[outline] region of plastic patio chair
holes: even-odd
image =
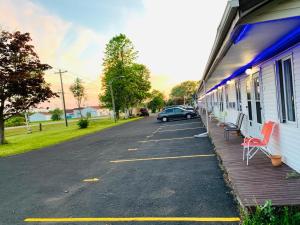
[[[225,124],[224,131],[224,137],[228,142],[229,138],[229,133],[234,131],[235,132],[240,132],[240,131],[244,117],[245,117],[245,114],[241,113],[238,116],[236,124],[232,124],[232,123]]]
[[[244,138],[244,142],[241,144],[243,147],[243,162],[245,159],[245,152],[246,154],[247,165],[249,164],[249,160],[259,151],[261,151],[269,157],[271,154],[268,150],[268,146],[275,124],[275,122],[269,121],[264,123],[262,128],[261,133],[263,137],[263,139],[257,138]]]
[[[240,119],[242,113],[240,112],[239,112],[235,123],[227,122],[226,121],[225,126],[238,126]]]

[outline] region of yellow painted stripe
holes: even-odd
[[[176,140],[189,139],[194,139],[193,135],[192,137],[184,137],[176,138],[162,139],[151,139],[153,140],[149,139],[151,140],[140,141],[138,141],[142,143],[151,142],[166,141]]]
[[[97,178],[91,178],[89,179],[84,179],[83,182],[96,182],[100,180]]]
[[[101,218],[27,218],[23,221],[28,222],[239,222],[241,218],[237,217],[128,217],[120,218],[122,217],[117,218],[111,217],[105,217]]]
[[[117,163],[128,162],[141,161],[158,160],[172,159],[189,158],[206,157],[216,156],[214,155],[216,154],[206,154],[204,155],[192,155],[182,156],[168,157],[164,157],[148,158],[142,158],[136,159],[138,158],[132,159],[117,160],[109,161],[112,163]]]

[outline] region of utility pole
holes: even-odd
[[[63,87],[62,74],[68,72],[66,71],[61,71],[61,70],[60,68],[58,72],[55,72],[55,74],[59,74],[60,76],[61,89],[62,97],[63,106],[64,116],[65,123],[66,127],[68,127],[68,123],[66,115],[66,109],[65,102],[64,91]]]

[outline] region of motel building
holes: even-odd
[[[219,122],[236,123],[239,112],[245,115],[241,127],[241,132],[244,136],[262,138],[261,131],[264,122],[272,120],[275,124],[267,149],[273,154],[281,154],[283,162],[300,173],[300,0],[232,0],[228,2],[217,32],[216,38],[209,57],[198,92],[200,107],[204,107],[206,101],[208,112],[213,114]]]

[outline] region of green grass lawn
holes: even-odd
[[[124,120],[119,120],[115,125],[114,121],[106,118],[107,119],[91,120],[88,128],[84,129],[79,129],[76,123],[70,123],[68,128],[63,124],[52,124],[44,125],[42,131],[39,131],[38,126],[33,126],[31,135],[26,133],[26,128],[19,128],[7,130],[5,132],[8,143],[4,145],[0,145],[0,157],[3,157],[12,155],[19,154],[44,147],[56,144],[81,136],[105,129],[111,127],[123,124],[132,121],[139,119],[140,118],[136,118]]]

